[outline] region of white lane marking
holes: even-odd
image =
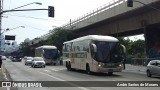
[[[57,80],[62,81],[66,81],[66,80],[58,78],[59,77],[55,77],[45,73],[38,71],[40,73],[48,76]],[[80,88],[78,89],[86,90],[90,90],[90,89],[83,87],[81,87],[73,83],[68,82],[64,82],[70,84],[70,85]]]
[[[40,73],[48,76],[60,81],[65,81],[65,80],[55,77],[45,73],[38,71]]]
[[[50,69],[53,71],[58,71],[65,70],[63,68],[61,69]]]
[[[60,69],[50,69],[53,71],[60,71]]]
[[[43,70],[47,72],[52,72],[49,70]]]

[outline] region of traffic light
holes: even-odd
[[[127,6],[129,7],[133,7],[133,0],[127,0]]]
[[[48,6],[48,17],[54,17],[54,7],[52,6]]]

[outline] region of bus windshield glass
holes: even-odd
[[[96,61],[105,63],[109,62],[114,63],[121,62],[122,60],[121,56],[122,54],[122,50],[120,46],[119,42],[111,42],[99,41],[95,41],[95,44],[97,48],[97,52],[95,53],[94,57],[93,57]]]
[[[51,58],[56,59],[57,57],[57,50],[55,49],[44,49],[44,58],[49,59],[53,59]]]

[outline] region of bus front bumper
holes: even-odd
[[[124,67],[111,68],[107,68],[99,67],[98,65],[97,70],[97,72],[103,73],[108,72],[121,72],[123,68]]]

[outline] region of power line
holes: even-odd
[[[20,15],[16,15],[8,14],[4,14],[6,15],[19,17],[28,18],[34,19],[47,20],[52,20],[54,19],[49,19],[39,18],[26,16]]]
[[[17,21],[17,20],[12,18],[13,20],[24,25],[25,26],[38,30],[43,31],[48,31],[43,29],[42,29],[35,27],[34,27],[23,22]]]
[[[55,22],[58,22],[56,21],[61,22],[65,22],[63,21],[68,22],[68,20],[57,20],[53,19],[55,20],[51,19],[39,18],[27,16],[21,15],[17,15],[9,14],[5,14],[5,15],[18,17],[27,18],[35,19],[47,21],[51,20]]]

